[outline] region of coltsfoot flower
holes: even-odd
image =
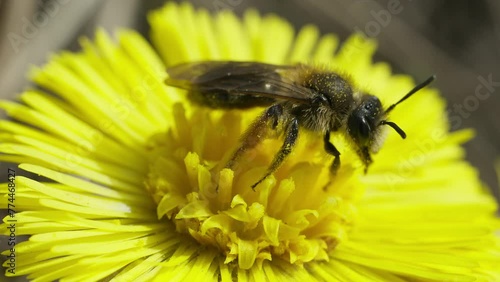
[[[265,180],[253,191],[250,187],[263,173],[281,144],[279,139],[268,139],[243,157],[235,170],[223,169],[225,160],[238,145],[238,138],[262,109],[235,111],[208,110],[194,106],[186,100],[184,91],[165,86],[166,68],[181,62],[205,60],[241,60],[283,64],[302,62],[321,65],[350,75],[356,87],[377,95],[385,105],[391,104],[415,85],[407,75],[393,75],[388,64],[371,62],[376,43],[354,34],[341,45],[335,35],[320,35],[315,26],[306,26],[296,34],[289,23],[275,15],[261,16],[251,9],[240,20],[229,11],[213,16],[204,10],[195,11],[189,4],[170,4],[150,14],[152,46],[136,32],[126,30],[118,32],[116,42],[99,29],[94,40],[81,39],[82,51],[78,53],[63,52],[52,57],[47,65],[31,70],[31,78],[44,90],[26,90],[18,102],[2,101],[0,105],[13,120],[0,120],[0,159],[18,164],[15,197],[16,236],[29,235],[29,240],[15,245],[15,268],[4,262],[7,276],[26,275],[35,281],[95,281],[105,279],[113,281],[321,281],[500,281],[500,239],[494,235],[499,226],[495,217],[496,203],[479,182],[475,169],[465,162],[460,144],[471,138],[473,132],[465,130],[450,133],[444,114],[445,104],[435,89],[424,89],[391,113],[391,118],[404,128],[409,137],[404,141],[391,131],[366,176],[356,154],[342,137],[333,134],[332,139],[342,154],[342,167],[330,183],[328,168],[332,158],[323,151],[322,139],[313,134],[302,134],[296,149],[275,174]],[[2,206],[7,206],[10,193],[3,190]],[[26,172],[41,176],[44,180],[33,180]]]

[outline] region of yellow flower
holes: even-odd
[[[94,42],[82,38],[82,52],[55,55],[45,67],[32,69],[31,77],[43,90],[29,90],[20,95],[21,103],[4,101],[0,105],[13,120],[0,120],[0,157],[3,161],[21,164],[16,169],[15,214],[4,219],[3,232],[9,236],[9,220],[15,219],[14,236],[29,235],[29,240],[1,253],[8,256],[14,253],[4,264],[8,276],[26,275],[36,281],[96,281],[102,279],[117,281],[404,281],[500,281],[500,241],[494,232],[500,226],[494,215],[497,207],[494,200],[482,187],[473,168],[464,161],[460,144],[472,137],[471,130],[448,133],[448,123],[443,116],[445,106],[436,89],[424,89],[392,112],[391,116],[409,135],[405,141],[391,131],[366,176],[357,155],[342,136],[332,135],[332,141],[342,153],[342,167],[327,189],[322,189],[329,181],[328,167],[332,159],[323,150],[322,139],[313,134],[303,134],[296,149],[277,172],[252,190],[250,186],[261,176],[280,145],[279,140],[269,139],[243,157],[236,170],[222,169],[224,160],[238,146],[238,138],[262,109],[246,111],[223,111],[198,108],[186,101],[184,92],[164,85],[165,69],[180,62],[203,60],[245,60],[284,64],[299,62],[316,63],[350,75],[355,86],[378,96],[385,105],[393,103],[414,86],[413,79],[403,75],[392,75],[388,64],[370,62],[376,44],[355,34],[339,47],[339,40],[333,35],[320,36],[315,26],[306,26],[295,35],[289,23],[273,15],[262,17],[255,11],[248,11],[241,20],[228,11],[212,17],[206,10],[194,11],[190,5],[170,4],[150,14],[152,46],[134,31],[120,31],[115,44],[103,30],[98,31]],[[3,191],[2,206],[6,207],[10,200],[9,192]],[[38,181],[29,176],[35,174],[44,178]]]

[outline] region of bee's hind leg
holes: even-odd
[[[240,141],[240,145],[226,164],[225,168],[233,169],[235,165],[240,158],[246,151],[255,147],[265,138],[267,134],[267,130],[272,129],[276,129],[278,125],[279,119],[283,113],[283,106],[279,104],[275,104],[266,109],[250,126],[243,135]]]
[[[255,190],[255,187],[268,177],[271,174],[276,171],[292,150],[298,138],[299,130],[298,120],[294,116],[286,126],[284,137],[284,142],[279,152],[275,156],[271,164],[268,168],[265,175],[261,179],[251,186],[252,189]]]

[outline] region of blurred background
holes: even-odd
[[[498,198],[500,190],[494,164],[500,155],[500,1],[492,0],[463,1],[443,0],[388,0],[286,0],[192,0],[192,4],[215,12],[222,9],[230,9],[240,14],[249,7],[257,8],[261,13],[274,13],[289,20],[297,28],[309,23],[317,25],[323,33],[336,33],[342,40],[355,31],[362,31],[379,42],[379,48],[374,60],[390,62],[395,73],[408,73],[420,82],[431,74],[437,74],[438,79],[435,83],[447,100],[452,130],[475,128],[477,137],[465,145],[468,159],[478,168],[481,178]],[[147,37],[148,29],[146,14],[150,10],[161,6],[165,1],[153,0],[88,0],[84,1],[66,0],[0,0],[0,98],[12,99],[30,84],[25,77],[30,65],[43,65],[51,53],[64,49],[78,50],[78,38],[82,36],[92,37],[97,26],[111,31],[124,27],[137,29]],[[6,163],[0,166],[0,179],[6,179]]]

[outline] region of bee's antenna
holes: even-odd
[[[386,114],[390,112],[392,110],[399,104],[410,97],[412,95],[428,85],[436,78],[436,75],[433,75],[428,78],[428,79],[414,87],[411,91],[402,98],[396,103],[390,106],[385,110],[384,114]],[[387,125],[389,125],[399,132],[393,125],[395,125],[396,124],[390,125],[388,122]]]
[[[403,139],[407,138],[406,137],[406,134],[398,125],[393,122],[384,120],[383,120],[381,121],[380,121],[379,125],[388,125],[394,129],[401,137]]]

